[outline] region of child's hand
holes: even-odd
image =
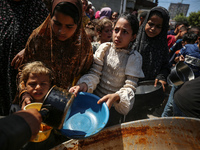
[[[26,97],[23,102],[22,105],[21,109],[24,109],[25,106],[31,103],[31,98],[30,97]]]
[[[166,82],[162,80],[156,79],[155,80],[154,86],[155,88],[157,86],[157,82],[160,82],[162,84],[163,90],[165,93],[165,88]]]
[[[179,62],[179,57],[175,57],[174,61],[177,63]]]
[[[183,55],[182,54],[179,58],[179,61],[184,61],[185,60]]]
[[[74,86],[69,89],[69,92],[73,93],[76,97],[78,93],[78,92],[83,91],[81,92],[86,92],[88,88],[86,83],[81,83],[81,84]]]
[[[107,105],[109,109],[110,109],[113,104],[115,101],[119,101],[120,99],[119,95],[116,93],[112,94],[108,94],[106,95],[97,102],[97,104],[102,104],[100,103],[106,102]]]

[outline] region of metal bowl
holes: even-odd
[[[167,79],[168,80],[168,84],[172,86],[174,86],[172,85],[178,86],[182,84],[187,81],[189,81],[195,78],[194,74],[192,70],[188,65],[181,61],[179,62],[171,69],[171,73],[169,75]]]

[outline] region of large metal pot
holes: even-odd
[[[49,91],[46,96],[42,106],[41,109],[40,113],[42,114],[43,122],[52,127],[57,129],[61,129],[63,125],[65,118],[69,116],[71,110],[71,106],[73,102],[75,97],[74,94],[70,93],[66,90],[58,87],[57,86],[53,86]]]
[[[167,80],[168,80],[168,84],[172,86],[174,86],[172,85],[178,86],[182,84],[187,81],[189,81],[195,78],[194,74],[192,70],[188,65],[181,61],[179,61],[171,70],[171,72],[168,77]]]
[[[163,91],[162,84],[159,82],[158,81],[156,88],[154,85],[155,80],[147,80],[149,81],[145,81],[139,82],[138,86],[136,90],[135,97],[135,101],[133,107],[127,115],[126,115],[124,120],[127,121],[125,122],[132,121],[142,119],[146,119],[147,117],[148,112],[149,114],[149,109],[155,108],[159,106],[163,101],[165,96]]]
[[[55,147],[51,150],[136,150],[134,149],[141,150],[174,150],[195,150],[200,149],[200,130],[199,126],[200,122],[200,119],[191,118],[183,117],[176,117],[174,118],[167,118],[149,119],[125,123],[110,127],[103,130],[96,135],[84,140],[71,140],[67,141],[62,144]]]
[[[151,107],[156,107],[160,105],[163,102],[164,98],[164,94],[162,86],[163,85],[159,82],[158,81],[156,88],[154,85],[155,81],[153,80],[149,80],[147,81],[143,81],[138,83],[138,87],[136,88],[135,99],[134,105],[137,106],[145,106],[149,107],[153,108]]]

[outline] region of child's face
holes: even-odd
[[[187,30],[183,31],[179,30],[179,38],[182,38],[185,33],[187,33]]]
[[[74,22],[73,18],[72,18],[69,16],[65,15],[62,13],[55,11],[55,13],[51,20],[51,24],[53,31],[58,39],[58,40],[63,41],[64,41],[71,37],[75,32],[77,28],[77,26]]]
[[[91,7],[89,10],[89,14],[91,18],[92,17],[94,16],[94,11]]]
[[[162,30],[163,19],[156,15],[155,15],[151,16],[151,17],[146,24],[145,29],[146,34],[150,37],[154,37],[158,35],[159,35]]]
[[[100,39],[102,43],[106,42],[110,42],[112,38],[112,25],[110,24],[106,24],[104,28],[102,30],[100,34],[101,34],[101,39]]]
[[[82,8],[83,12],[85,12],[87,8],[87,2],[85,0],[81,0],[82,2]]]
[[[115,11],[112,15],[112,20],[116,20],[118,16],[118,13],[116,12]]]
[[[132,35],[132,29],[129,23],[126,19],[122,18],[120,18],[117,22],[114,28],[113,35],[113,42],[116,48],[122,48],[127,49],[130,42],[134,40],[135,39],[135,35]]]
[[[31,73],[30,72],[29,77],[26,83],[26,88],[28,93],[32,96],[36,103],[37,102],[42,102],[45,96],[49,90],[51,86],[50,80],[48,75],[44,74],[37,74]]]

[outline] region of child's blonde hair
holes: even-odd
[[[95,28],[96,32],[102,32],[102,31],[107,24],[111,24],[109,25],[113,26],[113,24],[111,20],[105,17],[105,18],[102,19],[98,21],[98,22]]]
[[[49,77],[50,83],[52,82],[53,78],[53,74],[51,70],[47,67],[46,68],[45,64],[40,61],[36,61],[29,63],[25,64],[25,65],[22,70],[21,74],[20,83],[23,81],[26,85],[27,79],[28,81],[29,75],[30,73],[39,74],[48,75]]]
[[[106,25],[110,25],[113,26],[113,22],[109,19],[105,17],[106,18],[104,18],[100,20],[99,21],[97,25],[95,27],[95,32],[97,33],[101,32],[99,33],[101,33],[104,28]],[[99,36],[97,40],[99,40],[100,37]],[[98,35],[100,34],[97,34],[97,36]]]

